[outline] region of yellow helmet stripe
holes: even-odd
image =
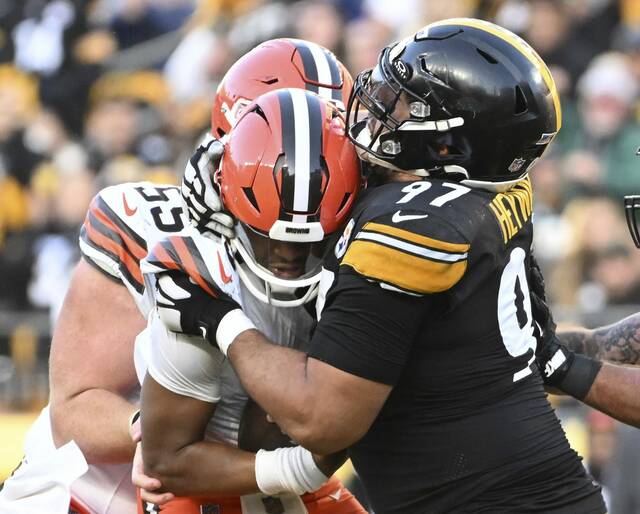
[[[432,23],[419,32],[427,34],[429,27],[453,25],[459,25],[473,27],[490,33],[496,36],[510,44],[526,57],[530,62],[536,66],[551,94],[554,105],[557,120],[556,131],[561,128],[562,120],[562,114],[559,95],[552,76],[547,66],[534,49],[524,40],[510,31],[498,25],[482,20],[470,18],[453,18]]]

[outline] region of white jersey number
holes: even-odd
[[[533,334],[534,330],[529,291],[524,263],[526,255],[525,251],[519,247],[512,250],[509,261],[502,273],[498,297],[498,309],[497,313],[500,331],[505,348],[512,357],[518,357],[530,352],[531,356],[525,368],[514,373],[513,378],[514,382],[524,378],[532,373],[531,367],[535,358],[536,340]]]

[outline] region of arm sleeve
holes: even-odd
[[[318,359],[346,372],[374,381],[392,385],[397,381],[412,349],[417,333],[428,316],[433,297],[418,297],[387,289],[353,272],[349,267],[341,267],[336,284],[329,293],[321,320],[316,329],[310,345],[309,356]]]
[[[154,310],[150,316],[148,327],[151,339],[151,346],[149,354],[148,372],[154,380],[167,389],[177,394],[190,397],[202,401],[212,403],[219,402],[221,395],[221,373],[224,357],[220,351],[201,339],[171,332],[164,326]]]

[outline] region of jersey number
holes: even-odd
[[[531,367],[535,358],[536,340],[533,334],[534,330],[531,312],[531,305],[524,261],[526,256],[524,249],[518,247],[512,250],[509,261],[503,271],[501,278],[498,297],[498,321],[503,342],[508,353],[513,357],[519,357],[526,354],[530,354],[526,367],[513,374],[513,382],[523,379],[532,373]]]
[[[471,188],[455,183],[442,182],[442,186],[452,190],[434,198],[429,204],[437,207],[441,207],[446,203],[455,199],[469,192]],[[403,204],[407,203],[420,194],[425,192],[431,188],[432,184],[424,179],[419,181],[412,182],[401,190],[405,195],[395,204]]]
[[[174,207],[167,211],[166,207],[163,203],[169,201],[166,191],[171,190],[178,190],[174,187],[156,187],[150,188],[136,187],[137,192],[147,201],[150,202],[159,203],[159,205],[152,207],[149,212],[151,213],[155,224],[158,229],[164,232],[178,232],[184,229],[184,224],[181,217],[182,211],[182,207]]]

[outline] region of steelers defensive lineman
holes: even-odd
[[[327,261],[318,305],[321,317],[306,354],[271,344],[259,331],[244,326],[233,333],[239,312],[234,305],[225,313],[204,314],[200,322],[211,333],[225,333],[216,342],[227,355],[247,391],[293,439],[313,451],[326,453],[347,447],[376,514],[407,513],[605,513],[601,491],[584,470],[579,456],[571,449],[544,392],[541,376],[534,364],[535,340],[527,280],[530,264],[533,226],[531,186],[527,174],[562,125],[559,98],[547,67],[524,41],[502,28],[480,20],[456,19],[433,23],[412,36],[381,51],[377,67],[359,75],[349,104],[350,135],[364,159],[375,165],[387,183],[365,191]]]

